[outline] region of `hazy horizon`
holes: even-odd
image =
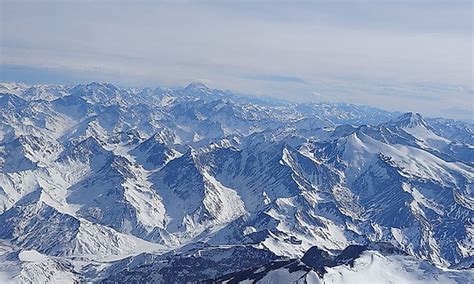
[[[183,86],[192,81],[202,82],[211,87],[251,95],[270,97],[298,102],[307,101],[343,102],[371,106],[393,111],[415,111],[431,117],[438,116],[470,121],[474,121],[474,97],[472,73],[472,23],[473,9],[471,1],[417,1],[408,3],[404,1],[318,1],[310,3],[268,2],[223,2],[203,1],[157,2],[143,1],[136,3],[125,1],[112,2],[44,1],[34,2],[1,0],[1,13],[0,80],[5,81],[51,84],[71,84],[101,81],[124,86],[149,87],[157,86],[170,87]]]

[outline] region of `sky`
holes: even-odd
[[[0,81],[51,84],[73,84],[93,81],[114,83],[121,86],[150,87],[175,87],[198,81],[214,88],[230,90],[240,93],[297,101],[322,101],[343,102],[374,106],[389,110],[416,111],[428,116],[439,116],[474,121],[473,34],[474,9],[472,1],[401,1],[256,1],[44,1],[0,0]]]

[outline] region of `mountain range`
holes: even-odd
[[[399,283],[474,283],[474,124],[444,118],[425,118],[417,113],[390,112],[371,107],[339,103],[293,103],[236,95],[229,91],[211,89],[198,82],[176,89],[124,88],[104,83],[94,83],[71,86],[0,83],[0,283],[130,282],[135,283],[229,282],[290,283],[359,283],[371,276],[374,282],[393,281]]]

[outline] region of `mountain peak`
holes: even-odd
[[[407,128],[413,128],[418,126],[422,126],[423,127],[428,128],[428,124],[427,123],[419,113],[409,112],[406,113],[393,120],[392,123],[400,127]]]
[[[196,91],[207,92],[205,93],[210,92],[210,89],[204,84],[200,82],[192,82],[186,86],[184,90],[189,91]]]
[[[201,82],[195,81],[196,82],[192,82],[188,84],[185,88],[208,88],[205,84]]]

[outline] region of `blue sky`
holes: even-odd
[[[471,1],[313,1],[309,2],[287,1],[33,1],[1,1],[0,48],[0,80],[33,83],[59,83],[70,84],[92,81],[105,81],[127,86],[159,86],[171,87],[185,85],[192,81],[200,81],[212,87],[232,90],[243,93],[302,101],[339,101],[376,106],[391,110],[418,111],[429,116],[442,116],[473,121],[474,94],[473,89],[473,9]]]

